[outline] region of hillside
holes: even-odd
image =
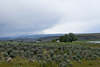
[[[65,34],[39,34],[37,35],[28,35],[20,36],[16,37],[18,36],[14,37],[0,37],[0,41],[4,41],[11,40],[16,41],[20,41],[31,42],[29,41],[34,42],[39,39],[40,40],[44,41],[42,42],[47,41],[52,41],[54,39],[59,39],[60,37],[61,36]],[[83,34],[74,34],[77,36],[78,40],[78,41],[87,40],[100,40],[100,33],[87,33]]]
[[[78,39],[78,41],[87,40],[100,40],[100,33],[88,33],[84,34],[76,34],[76,35]],[[50,41],[54,39],[59,39],[61,37],[59,36],[53,36],[49,37],[43,37],[39,38],[40,40],[45,41]]]
[[[0,37],[0,41],[6,41],[10,40],[17,41],[21,41],[30,42],[28,41],[34,42],[40,38],[43,38],[44,41],[45,37],[48,38],[52,39],[51,38],[51,37],[55,38],[57,36],[61,36],[65,34],[36,34],[34,35],[23,35],[19,36],[7,37]]]
[[[78,37],[78,40],[100,40],[100,33],[89,33],[87,34],[79,34],[75,35]]]

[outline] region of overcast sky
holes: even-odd
[[[76,33],[100,33],[100,0],[0,0],[0,37],[9,36],[21,35],[26,34],[48,34],[63,33],[67,33],[71,32]]]

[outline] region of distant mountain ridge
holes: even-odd
[[[25,35],[23,36],[24,35],[20,36],[6,37],[0,37],[0,40],[5,40],[18,39],[37,39],[43,37],[44,37],[57,36],[61,36],[65,34],[38,34],[36,35]]]

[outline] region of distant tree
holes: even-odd
[[[75,34],[71,33],[69,33],[69,40],[70,42],[75,41],[77,40],[77,36],[76,38]]]
[[[60,37],[60,42],[69,42],[69,37],[66,33],[65,35]]]
[[[61,36],[60,38],[60,42],[64,42],[64,36]]]
[[[69,42],[69,35],[65,34],[65,38],[64,36],[65,42]]]
[[[65,34],[65,35],[60,37],[60,42],[71,42],[77,40],[77,36],[76,38],[75,34],[71,33],[67,34]]]

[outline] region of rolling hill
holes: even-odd
[[[8,37],[0,37],[0,41],[5,41],[9,40],[18,41],[26,41],[30,42],[30,41],[34,42],[39,39],[40,40],[44,41],[42,42],[47,41],[52,41],[54,39],[59,39],[60,37],[61,36],[65,34],[38,34],[36,35],[26,35],[22,36]],[[77,36],[78,40],[78,41],[87,40],[100,40],[100,33],[86,33],[82,34],[74,34]]]

